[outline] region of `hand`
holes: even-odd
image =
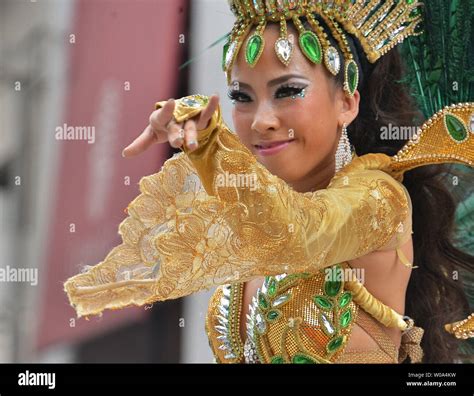
[[[132,157],[141,153],[148,149],[152,144],[159,143],[169,142],[172,147],[179,148],[185,143],[190,152],[198,148],[197,137],[198,131],[206,128],[218,106],[219,100],[219,96],[215,94],[210,97],[207,106],[197,116],[182,123],[176,123],[174,119],[173,114],[175,103],[174,99],[169,99],[163,107],[153,112],[150,117],[149,124],[141,134],[128,146],[123,150],[122,155],[125,157]]]

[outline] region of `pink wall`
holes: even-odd
[[[70,32],[66,32],[64,39],[69,49],[68,80],[66,111],[59,125],[95,127],[95,142],[91,144],[84,140],[57,140],[60,156],[55,189],[51,191],[52,218],[48,234],[46,261],[40,274],[43,291],[40,300],[40,320],[37,339],[38,349],[57,342],[71,342],[103,332],[124,322],[141,319],[146,313],[144,308],[128,308],[123,310],[105,312],[103,317],[75,320],[75,327],[69,326],[76,317],[63,290],[63,282],[69,277],[79,272],[84,265],[95,265],[103,259],[111,248],[119,244],[118,226],[125,217],[124,208],[138,193],[138,182],[142,176],[157,172],[169,154],[169,145],[157,145],[136,159],[122,159],[121,152],[146,126],[155,101],[175,96],[179,77],[178,70],[184,45],[179,43],[179,34],[184,33],[187,8],[187,0],[113,0],[77,0],[73,26]],[[69,44],[69,34],[75,34],[75,44]],[[75,232],[70,232],[70,223],[74,224]],[[127,175],[130,179],[130,186],[124,182]],[[126,91],[126,82],[130,82],[130,90]]]

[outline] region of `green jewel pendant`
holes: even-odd
[[[316,64],[320,64],[322,60],[322,50],[321,45],[319,39],[315,33],[311,31],[306,31],[299,35],[299,44],[302,51],[309,60]]]
[[[224,45],[223,49],[222,62],[222,70],[225,71],[226,69],[226,62],[227,54],[229,49],[230,43],[230,39],[228,39],[228,40]]]
[[[246,62],[250,65],[248,66],[254,67],[258,61],[263,51],[265,43],[263,36],[257,33],[251,35],[247,41],[245,52]]]
[[[353,96],[357,88],[359,80],[359,73],[357,65],[355,61],[351,59],[346,64],[345,71],[345,75],[344,90],[351,96]]]
[[[447,131],[452,140],[453,140],[457,143],[461,143],[466,141],[469,135],[467,128],[464,123],[463,120],[453,114],[447,113],[444,117],[444,124]]]

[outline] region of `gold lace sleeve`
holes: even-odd
[[[380,158],[389,161],[389,157],[358,157],[334,177],[326,189],[308,193],[298,193],[260,164],[252,154],[224,124],[218,108],[207,129],[199,132],[199,148],[193,152],[183,152],[166,161],[159,173],[142,178],[140,185],[141,194],[128,205],[128,217],[118,226],[123,243],[111,251],[102,262],[67,280],[65,289],[79,316],[97,314],[106,309],[116,309],[131,305],[143,305],[157,301],[177,298],[222,284],[249,280],[257,276],[287,273],[315,272],[324,267],[360,256],[383,247],[394,237],[400,224],[405,222],[409,213],[407,192],[402,185],[385,172],[375,169]]]

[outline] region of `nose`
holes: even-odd
[[[269,104],[265,102],[261,102],[258,107],[252,124],[252,130],[260,134],[265,134],[269,132],[273,132],[279,129],[280,123],[278,118],[275,112],[273,107]]]

